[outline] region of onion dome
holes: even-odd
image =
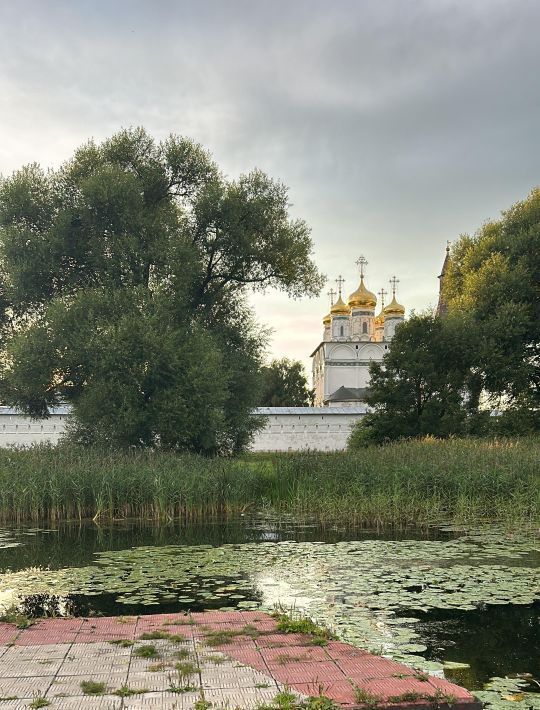
[[[405,307],[397,302],[395,298],[395,293],[392,300],[384,309],[384,313],[385,317],[390,316],[404,316],[405,312]]]
[[[331,308],[331,316],[344,315],[350,315],[350,307],[342,301],[341,294],[335,304]]]
[[[377,301],[376,295],[368,290],[367,289],[364,284],[363,276],[361,276],[360,284],[357,290],[350,295],[348,303],[351,308],[366,308],[371,309],[375,308]]]
[[[374,322],[375,328],[379,327],[383,327],[385,318],[384,308],[382,308],[378,315],[375,317]]]
[[[331,321],[331,314],[329,313],[323,318],[322,322],[324,326],[330,325]]]

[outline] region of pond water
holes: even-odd
[[[442,527],[426,530],[350,528],[339,524],[322,527],[309,523],[299,524],[291,520],[254,517],[189,525],[147,525],[127,521],[101,526],[89,523],[49,528],[5,528],[0,530],[0,606],[17,605],[30,614],[138,614],[208,609],[296,607],[335,630],[339,637],[377,653],[382,653],[430,670],[463,663],[465,668],[446,667],[445,675],[472,689],[480,689],[489,678],[528,673],[540,681],[539,546],[530,535],[507,535],[497,528],[465,529]]]

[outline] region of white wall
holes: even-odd
[[[47,443],[56,444],[65,430],[69,411],[67,407],[60,407],[52,410],[49,419],[34,420],[23,415],[11,408],[0,406],[0,447],[17,446],[27,446],[39,443]]]
[[[361,404],[345,407],[268,407],[255,409],[252,416],[265,419],[265,425],[255,436],[251,447],[251,451],[288,451],[311,450],[324,451],[341,450],[345,448],[352,425],[365,414],[367,408]],[[0,407],[0,447],[19,446],[28,446],[39,443],[57,444],[65,431],[70,409],[63,407],[53,410],[49,419],[33,420],[8,407]]]
[[[366,414],[366,407],[362,405],[344,407],[265,407],[256,409],[253,416],[266,418],[265,426],[255,436],[251,447],[251,451],[288,451],[311,450],[324,451],[343,450],[346,446],[351,427],[357,421]]]

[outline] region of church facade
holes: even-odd
[[[323,339],[312,354],[312,375],[316,407],[338,407],[357,406],[364,402],[369,385],[369,366],[371,361],[381,361],[390,344],[396,329],[405,318],[405,308],[396,301],[396,286],[399,281],[394,276],[390,281],[392,288],[392,300],[385,307],[384,300],[387,293],[383,288],[378,292],[381,300],[379,313],[375,315],[378,301],[377,296],[368,290],[364,282],[367,262],[362,255],[357,262],[360,269],[360,284],[345,303],[342,296],[343,278],[337,278],[338,292],[329,291],[331,310],[323,319]]]

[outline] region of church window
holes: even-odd
[[[342,326],[340,326],[340,337],[343,337],[344,333],[344,327]]]
[[[367,334],[368,330],[368,326],[367,322],[363,322],[362,326],[362,330],[363,334]]]

